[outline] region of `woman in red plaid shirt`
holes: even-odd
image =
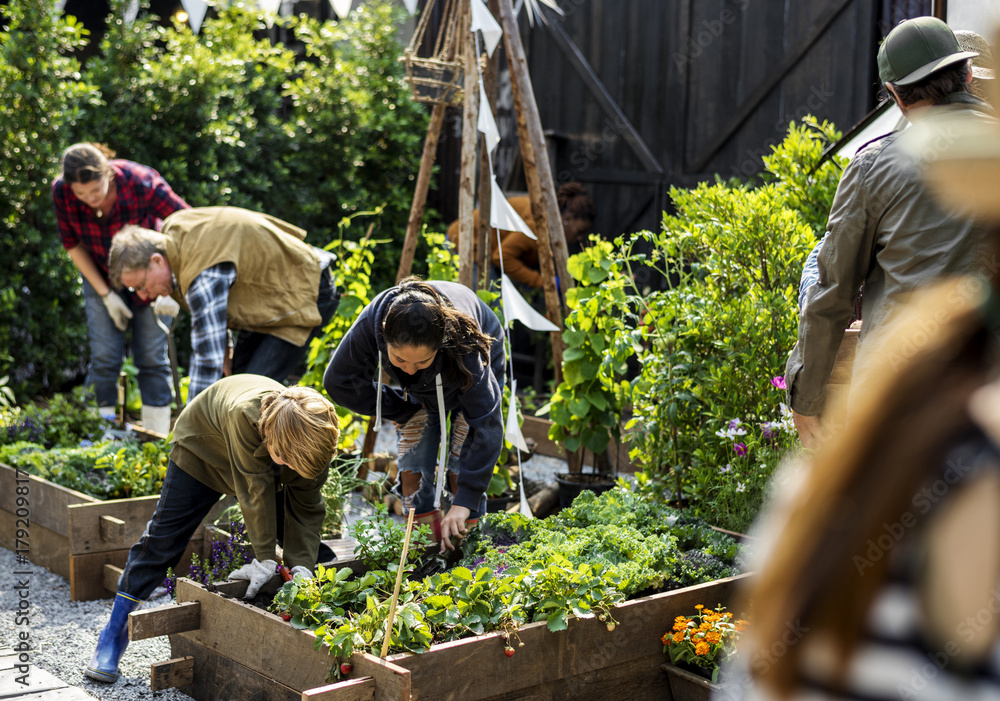
[[[132,348],[142,399],[142,423],[145,428],[162,433],[169,432],[171,392],[166,336],[153,314],[173,317],[177,312],[176,304],[168,298],[160,298],[151,305],[134,293],[113,291],[108,280],[108,254],[112,237],[125,225],[134,224],[158,231],[160,221],[175,211],[190,207],[155,170],[127,160],[113,159],[114,153],[102,144],[79,143],[69,147],[63,155],[63,174],[53,182],[52,193],[61,242],[83,277],[83,288],[91,350],[86,384],[93,386],[102,414],[113,414],[117,399],[117,382],[125,352],[125,331],[132,326]]]

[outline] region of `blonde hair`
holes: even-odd
[[[304,476],[311,479],[320,475],[329,464],[337,448],[339,436],[339,423],[334,405],[312,388],[294,386],[271,394],[263,398],[259,425],[266,447]]]

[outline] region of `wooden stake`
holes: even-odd
[[[500,0],[500,18],[508,59],[518,132],[527,183],[531,198],[532,212],[538,244],[539,263],[543,280],[547,312],[547,316],[560,330],[551,334],[556,382],[560,381],[564,344],[562,338],[563,323],[561,306],[554,279],[558,274],[563,292],[573,285],[566,266],[567,250],[542,128],[527,66],[526,58],[511,0]]]
[[[394,620],[402,580],[414,521],[415,509],[411,508],[408,515],[404,539],[401,556],[396,578],[387,621],[385,635],[380,657],[385,658],[390,644],[392,628]]]
[[[416,247],[422,224],[430,181],[433,170],[438,142],[445,116],[446,108],[445,104],[435,104],[432,112],[425,142],[413,200],[407,226],[407,230],[397,274],[397,282],[410,275]]]
[[[475,234],[475,266],[478,271],[477,289],[486,289],[489,287],[492,243],[495,237],[489,222],[492,203],[492,181],[493,173],[490,168],[489,148],[485,136],[481,140],[481,151],[479,177],[479,226]],[[487,58],[483,72],[484,88],[489,105],[480,105],[480,109],[490,109],[495,118],[496,106],[499,92],[498,77],[499,51],[495,51],[492,58]],[[495,17],[499,11],[497,0],[489,0],[489,10]]]
[[[474,290],[475,286],[473,271],[475,233],[473,229],[474,213],[474,188],[476,177],[476,152],[479,139],[478,133],[479,94],[478,59],[471,30],[471,11],[463,14],[461,26],[464,63],[464,101],[462,143],[459,188],[459,283]]]

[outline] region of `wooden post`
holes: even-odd
[[[554,278],[558,275],[563,292],[573,285],[567,270],[567,249],[543,133],[527,65],[526,58],[511,0],[499,0],[501,22],[509,66],[522,158],[532,206],[532,212],[538,244],[539,262],[543,281],[548,319],[561,329],[551,334],[556,382],[560,381],[564,346],[562,338],[563,318]]]
[[[407,230],[397,274],[397,282],[410,275],[415,251],[422,224],[430,181],[436,156],[436,151],[447,107],[443,104],[435,104],[432,112],[425,142],[413,200],[407,226]]]
[[[471,30],[471,11],[462,13],[460,26],[464,64],[464,102],[459,194],[459,283],[475,290],[475,283],[473,277],[474,244],[475,234],[473,228],[475,202],[474,197],[474,189],[476,174],[476,155],[478,140],[479,81],[478,68],[478,59]]]
[[[476,268],[479,272],[477,284],[480,288],[488,288],[490,273],[492,244],[495,236],[489,222],[492,203],[492,184],[493,172],[490,168],[489,147],[484,136],[482,143],[480,163],[479,206],[480,213],[478,230],[475,234],[476,246]],[[495,117],[495,113],[499,90],[498,81],[499,52],[495,50],[492,58],[487,58],[483,72],[484,87],[489,106],[480,105],[480,110],[489,108]],[[488,8],[495,17],[499,11],[498,0],[489,0]]]

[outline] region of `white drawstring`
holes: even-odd
[[[436,376],[436,390],[440,424],[440,443],[434,505],[435,510],[440,509],[445,477],[447,473],[448,445],[447,436],[448,436],[447,419],[443,393],[443,387],[440,372]]]
[[[381,406],[382,398],[381,394],[382,386],[382,361],[381,354],[379,351],[379,361],[377,373],[377,388],[376,411],[375,421],[373,427],[373,431],[377,433],[380,429],[382,420],[381,417]]]

